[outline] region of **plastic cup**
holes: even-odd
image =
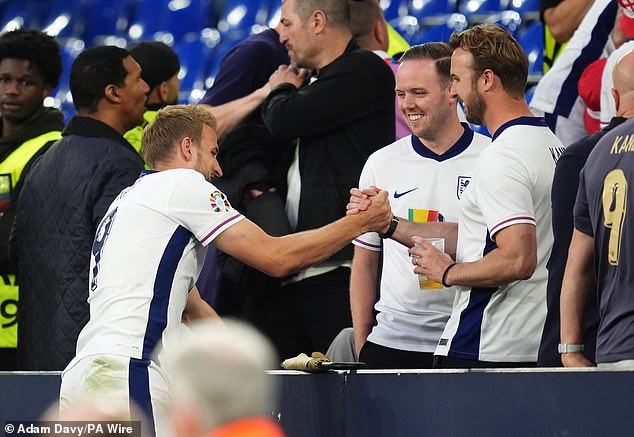
[[[419,289],[423,290],[440,289],[445,288],[441,283],[437,282],[423,274],[419,274]],[[425,238],[425,240],[431,244],[440,251],[444,252],[445,238]],[[416,248],[421,246],[417,243],[415,243]]]

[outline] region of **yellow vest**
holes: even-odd
[[[26,165],[41,148],[49,142],[59,140],[62,136],[60,131],[50,131],[34,138],[28,140],[23,143],[0,164],[0,176],[2,192],[9,193],[14,189],[18,182]],[[3,275],[0,281],[0,348],[17,348],[17,321],[18,299],[18,288],[15,284],[15,275]]]
[[[143,114],[145,121],[141,124],[124,133],[124,137],[135,149],[143,159],[141,148],[141,140],[143,131],[146,126],[153,121],[156,116],[157,111],[149,110]]]
[[[549,26],[544,26],[544,41],[543,64],[543,72],[544,74],[551,68],[554,63],[556,58],[562,51],[566,44],[567,43],[558,43],[552,35],[548,27]]]
[[[388,49],[387,51],[390,56],[405,52],[406,50],[410,48],[410,44],[390,25],[388,23],[387,27],[388,33]]]

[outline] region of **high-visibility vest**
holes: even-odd
[[[544,40],[543,63],[543,72],[544,74],[551,68],[554,63],[556,58],[563,50],[566,44],[557,42],[549,30],[548,26],[544,26]]]
[[[22,176],[23,171],[28,162],[49,142],[62,138],[61,131],[50,131],[24,142],[5,159],[0,165],[0,192],[5,193],[10,197],[13,190]],[[17,348],[17,343],[18,288],[15,284],[15,275],[2,275],[0,282],[0,348]]]
[[[158,111],[151,110],[147,110],[144,114],[144,122],[141,124],[124,133],[124,138],[132,145],[139,155],[143,158],[141,147],[141,140],[143,131],[146,126],[154,120]]]
[[[391,56],[395,56],[396,54],[403,53],[409,49],[410,45],[392,26],[388,24],[387,26],[388,36],[388,46],[387,53]]]

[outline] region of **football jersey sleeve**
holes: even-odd
[[[524,223],[535,224],[535,214],[532,200],[530,176],[528,170],[519,159],[507,155],[500,150],[492,154],[490,149],[483,152],[475,172],[475,176],[478,180],[476,187],[476,196],[492,239],[502,229],[515,224]]]
[[[203,245],[207,245],[221,233],[245,217],[231,206],[225,194],[213,185],[205,180],[201,174],[192,172],[179,180],[169,198],[168,209],[169,216],[192,233]]]
[[[354,245],[373,251],[382,251],[382,241],[377,232],[369,232],[364,234],[363,234],[353,241]],[[359,188],[364,189],[376,184],[375,170],[373,163],[373,156],[370,156],[365,165],[361,173],[359,183]]]

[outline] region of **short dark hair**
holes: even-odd
[[[449,82],[451,79],[450,71],[452,50],[450,46],[443,42],[427,42],[422,44],[412,46],[399,58],[398,62],[399,64],[409,60],[426,60],[424,59],[434,60],[437,73],[443,82]]]
[[[17,29],[0,35],[0,60],[6,58],[10,58],[26,60],[36,67],[43,80],[43,82],[53,88],[57,87],[62,70],[62,59],[60,46],[54,37],[50,36],[39,30],[31,29]]]
[[[304,23],[307,20],[315,10],[322,10],[326,15],[334,27],[343,27],[350,28],[350,9],[348,0],[294,0],[295,12]]]
[[[171,47],[160,41],[143,41],[129,47],[128,48],[130,54],[139,64],[142,70],[141,77],[148,84],[150,91],[163,82],[168,80],[178,73],[180,68],[179,57]]]
[[[99,46],[89,48],[80,53],[72,64],[70,76],[70,89],[73,99],[74,106],[77,111],[84,110],[90,113],[96,112],[98,103],[104,96],[104,89],[111,84],[122,86],[128,73],[123,64],[123,60],[131,54],[125,49],[114,46]]]
[[[478,77],[487,69],[492,70],[500,79],[503,87],[506,92],[516,97],[523,97],[527,81],[528,71],[528,60],[526,54],[517,41],[504,27],[496,24],[480,24],[459,33],[453,33],[450,38],[450,45],[452,49],[461,48],[471,53],[473,57],[474,78]]]

